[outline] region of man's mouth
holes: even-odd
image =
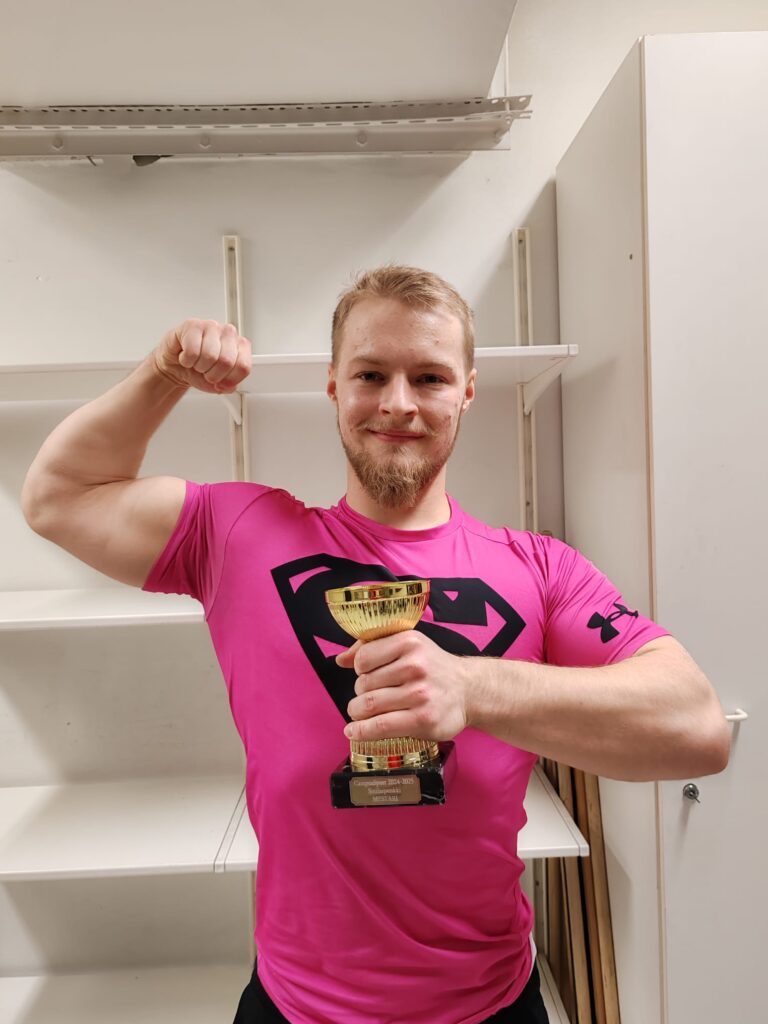
[[[386,430],[386,431],[377,430],[369,427],[365,429],[378,438],[386,442],[397,443],[405,443],[419,439],[425,436],[424,434],[415,432],[397,431]]]

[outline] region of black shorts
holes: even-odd
[[[487,1018],[483,1024],[550,1024],[540,991],[540,978],[537,966],[534,965],[533,971],[527,984],[515,1002]],[[242,994],[233,1024],[286,1024],[287,1020],[278,1010],[263,988],[258,978],[255,965],[252,977]]]

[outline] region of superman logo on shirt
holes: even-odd
[[[336,665],[335,654],[327,651],[350,646],[351,639],[334,620],[325,602],[325,590],[376,580],[398,581],[419,578],[412,575],[398,577],[381,564],[366,564],[328,554],[318,554],[297,559],[274,568],[271,574],[297,639],[328,693],[345,719],[350,720],[345,708],[354,695],[355,672]],[[525,627],[525,621],[505,599],[481,579],[458,577],[445,578],[431,577],[429,607],[416,628],[449,653],[467,656],[503,657]],[[493,608],[495,628],[489,621],[488,608]]]

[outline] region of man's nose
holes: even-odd
[[[400,416],[411,415],[418,411],[418,407],[412,387],[407,377],[393,376],[382,389],[379,406],[380,412],[394,416]]]

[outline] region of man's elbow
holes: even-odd
[[[56,524],[56,515],[63,503],[63,495],[61,487],[57,487],[55,481],[42,475],[30,472],[24,481],[20,496],[20,507],[25,520],[32,531],[49,540]]]
[[[703,723],[697,734],[696,741],[692,745],[691,757],[692,767],[691,776],[700,777],[717,774],[725,770],[729,762],[731,746],[731,730],[718,703],[717,709],[710,712],[708,723]]]
[[[712,761],[712,769],[706,774],[715,774],[724,770],[728,766],[731,748],[731,729],[723,715],[709,744],[710,754]]]
[[[47,506],[40,487],[33,477],[28,474],[23,485],[20,497],[20,507],[25,520],[33,531],[43,535],[45,530],[46,512]]]

